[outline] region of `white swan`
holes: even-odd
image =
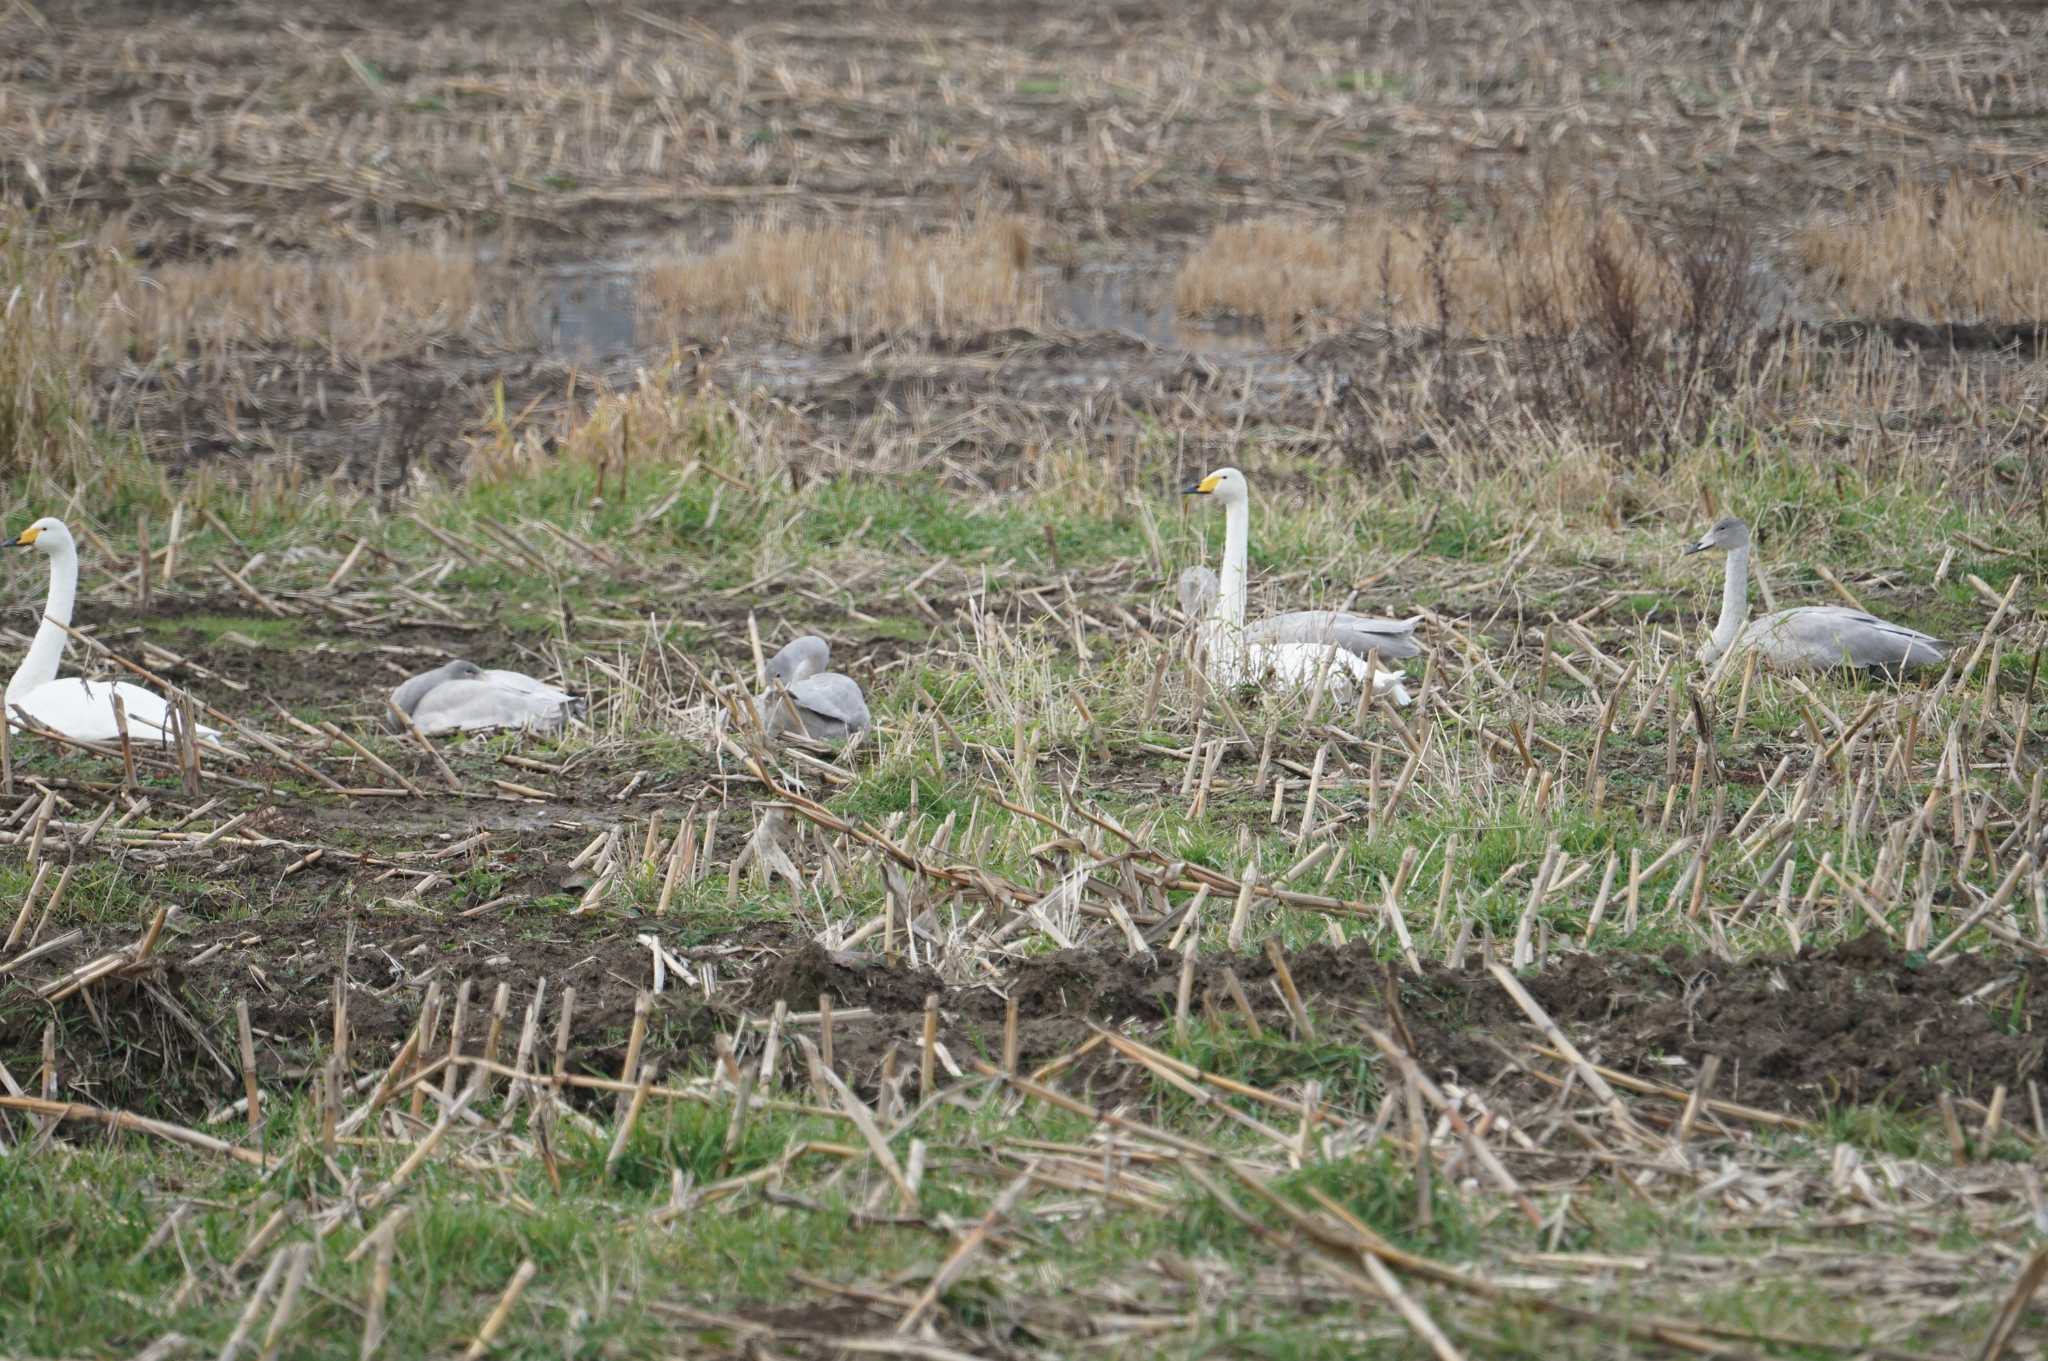
[[[1724,517],[1684,551],[1688,555],[1716,548],[1727,552],[1720,619],[1709,641],[1698,650],[1699,661],[1711,666],[1735,648],[1753,649],[1766,664],[1783,671],[1825,670],[1844,667],[1894,672],[1942,664],[1945,644],[1927,634],[1882,620],[1864,611],[1840,606],[1802,606],[1774,612],[1749,623],[1747,590],[1751,541],[1748,526],[1739,517]]]
[[[559,732],[581,703],[577,697],[519,672],[480,668],[471,662],[458,659],[404,681],[391,695],[391,704],[408,716],[423,735],[507,729],[548,732]],[[387,726],[395,726],[387,713]]]
[[[1423,648],[1414,634],[1422,616],[1393,620],[1334,610],[1290,611],[1245,623],[1245,637],[1254,644],[1305,643],[1334,644],[1363,659],[1376,653],[1383,659],[1394,660],[1419,656]],[[1205,565],[1185,568],[1177,582],[1177,597],[1183,613],[1194,620],[1206,617],[1214,610],[1220,591],[1217,574]]]
[[[822,637],[807,634],[786,645],[766,665],[771,687],[757,700],[765,734],[772,739],[799,727],[814,740],[832,741],[845,738],[867,727],[871,717],[859,685],[847,675],[827,671],[830,647]],[[789,696],[786,700],[773,687],[778,681]]]
[[[1367,657],[1376,648],[1371,640],[1376,634],[1387,642],[1377,648],[1382,656],[1411,656],[1420,650],[1412,636],[1417,619],[1399,621],[1379,620],[1332,611],[1301,612],[1246,624],[1249,521],[1249,482],[1239,470],[1226,466],[1185,489],[1185,494],[1215,497],[1226,509],[1226,529],[1220,589],[1212,596],[1212,611],[1199,625],[1206,673],[1212,682],[1225,686],[1272,682],[1291,688],[1307,688],[1323,675],[1339,692],[1366,683],[1401,706],[1411,702],[1399,670],[1372,669]],[[1352,650],[1353,640],[1366,644],[1361,652]]]
[[[4,699],[11,727],[23,728],[16,711],[25,712],[34,723],[77,741],[111,742],[119,739],[112,698],[120,696],[131,741],[169,742],[172,724],[170,703],[157,694],[136,684],[58,677],[74,609],[78,571],[77,546],[66,524],[54,517],[42,517],[22,531],[10,547],[38,549],[51,560],[51,577],[44,613],[29,650],[7,684]],[[217,740],[219,731],[195,722],[196,735]]]

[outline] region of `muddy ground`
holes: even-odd
[[[60,1006],[60,1070],[66,1092],[94,1103],[194,1118],[239,1096],[230,1029],[183,1019],[213,1016],[230,994],[249,1000],[263,1077],[290,1086],[328,1053],[334,984],[348,941],[348,1021],[356,1064],[378,1068],[416,1023],[427,977],[474,982],[467,1049],[481,1049],[489,1025],[483,1009],[499,984],[510,986],[509,1046],[537,979],[577,992],[570,1070],[617,1077],[637,996],[649,985],[649,952],[634,936],[652,928],[681,960],[712,970],[710,1001],[694,980],[674,977],[656,1002],[645,1053],[672,1074],[700,1071],[713,1061],[713,1038],[741,1033],[743,1054],[760,1043],[744,1022],[764,1019],[779,1002],[803,1014],[832,999],[837,1070],[870,1096],[889,1073],[915,1072],[927,996],[939,997],[939,1038],[961,1068],[1000,1057],[1008,998],[1018,1002],[1020,1063],[1031,1070],[1075,1054],[1101,1025],[1156,1039],[1170,1031],[1179,970],[1164,960],[1072,950],[1017,964],[980,986],[948,986],[929,970],[825,951],[787,922],[758,923],[715,943],[685,944],[658,924],[499,907],[469,916],[422,911],[397,901],[352,904],[333,882],[299,891],[290,905],[194,902],[178,942],[182,959],[227,945],[196,969],[176,964],[104,990],[95,1006]],[[1931,966],[1870,937],[1816,952],[1736,963],[1684,954],[1566,957],[1526,978],[1527,987],[1592,1061],[1681,1092],[1691,1087],[1707,1054],[1722,1058],[1717,1098],[1803,1117],[1867,1105],[1926,1115],[1944,1096],[1983,1103],[2048,1080],[2048,965],[1962,955]],[[1255,1077],[1282,1090],[1325,1071],[1334,1045],[1373,1053],[1366,1026],[1397,1033],[1434,1077],[1480,1091],[1489,1106],[1526,1119],[1554,1093],[1565,1066],[1536,1052],[1542,1037],[1480,964],[1409,974],[1358,945],[1299,950],[1287,962],[1317,1029],[1317,1045],[1265,1050]],[[1234,969],[1268,1033],[1289,1038],[1293,1028],[1266,956],[1204,956],[1194,977],[1197,1014],[1244,1024],[1224,989],[1223,970]],[[521,833],[505,892],[521,899],[576,883],[553,867],[582,843],[582,827],[565,816]],[[1064,1069],[1064,1083],[1101,1101],[1144,1092],[1147,1078],[1097,1052]],[[51,1012],[14,998],[0,1008],[0,1052],[27,1058]],[[238,868],[252,886],[277,879],[294,853],[254,853]],[[98,945],[49,957],[50,974],[95,956]],[[792,1044],[781,1069],[796,1092],[803,1069]]]

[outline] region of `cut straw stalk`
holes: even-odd
[[[531,1258],[521,1261],[498,1300],[463,1355],[463,1361],[481,1361],[508,1320],[521,1295],[537,1271],[536,1263]]]

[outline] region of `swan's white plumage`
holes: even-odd
[[[1183,589],[1195,588],[1185,599],[1207,599],[1212,608],[1198,628],[1206,676],[1223,687],[1253,684],[1310,689],[1320,678],[1334,693],[1353,692],[1366,683],[1401,706],[1412,702],[1399,670],[1374,669],[1365,655],[1348,649],[1334,624],[1335,612],[1300,629],[1264,629],[1246,622],[1249,521],[1248,481],[1234,467],[1217,470],[1187,489],[1188,493],[1216,497],[1226,508],[1226,530],[1220,588],[1211,596],[1194,579],[1183,579]],[[1360,621],[1382,627],[1390,636],[1390,652],[1399,648],[1402,634],[1411,648],[1414,621],[1370,620],[1360,616]]]
[[[24,712],[35,724],[79,741],[112,742],[120,738],[111,696],[119,693],[131,742],[169,742],[172,725],[169,703],[153,692],[128,682],[93,681],[74,677],[55,680],[18,695],[10,693],[7,702],[13,728],[21,729],[17,711]],[[211,739],[220,736],[217,730],[195,723],[198,735]]]
[[[1412,701],[1399,672],[1372,670],[1368,661],[1340,648],[1318,644],[1285,643],[1281,644],[1247,644],[1233,651],[1217,646],[1208,673],[1213,682],[1226,686],[1251,685],[1292,689],[1312,689],[1320,676],[1331,693],[1354,693],[1369,679],[1375,690],[1403,707]]]
[[[1245,638],[1257,645],[1294,643],[1335,645],[1362,659],[1376,654],[1384,661],[1420,656],[1422,648],[1415,634],[1421,615],[1395,620],[1335,610],[1289,611],[1244,623]],[[1205,566],[1193,566],[1183,572],[1176,588],[1182,611],[1191,618],[1205,618],[1214,612],[1221,593],[1216,572]]]
[[[78,571],[76,544],[66,524],[53,517],[43,517],[24,530],[10,546],[35,548],[51,560],[51,579],[43,615],[28,652],[6,686],[5,699],[10,726],[22,729],[21,712],[36,725],[78,741],[111,742],[120,738],[113,701],[119,695],[131,741],[163,743],[169,741],[173,722],[170,703],[149,689],[130,683],[58,677],[73,615]],[[217,729],[195,723],[196,735],[210,739],[220,737]]]

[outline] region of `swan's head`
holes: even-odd
[[[1199,618],[1207,615],[1216,600],[1219,589],[1217,575],[1207,566],[1194,566],[1183,571],[1177,582],[1177,598],[1181,613],[1190,618]]]
[[[778,682],[786,687],[825,670],[829,662],[829,645],[822,637],[808,635],[794,640],[779,651],[767,664],[767,675],[771,683]]]
[[[68,549],[75,551],[75,543],[67,526],[59,518],[45,516],[39,519],[23,530],[9,546],[17,548],[33,547],[48,555],[58,554]]]
[[[1184,489],[1184,495],[1209,496],[1226,505],[1239,504],[1249,501],[1248,482],[1243,473],[1233,467],[1225,467],[1212,472],[1202,479]]]
[[[1726,516],[1717,521],[1705,534],[1685,549],[1686,556],[1708,550],[1732,551],[1748,546],[1751,540],[1748,526],[1740,517]]]
[[[473,662],[457,658],[445,664],[434,673],[443,681],[454,680],[475,680],[483,677],[483,669]]]

